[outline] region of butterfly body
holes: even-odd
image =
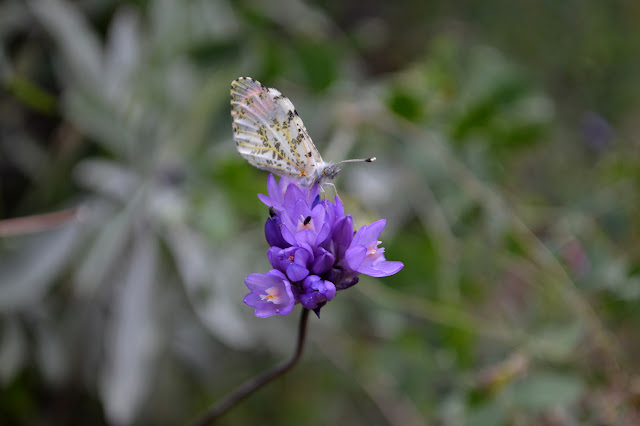
[[[300,184],[307,187],[332,179],[340,172],[341,168],[339,164],[323,160],[308,133],[292,102],[276,89],[266,87],[256,80],[248,77],[241,77],[231,82],[231,113],[233,121],[234,138],[238,152],[253,166],[296,181]]]

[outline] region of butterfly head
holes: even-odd
[[[310,187],[315,184],[322,185],[328,180],[334,179],[338,174],[341,170],[341,166],[337,163],[331,162],[326,162],[322,161],[322,162],[317,163],[313,171],[309,176],[301,177],[297,179],[298,183],[306,187]]]
[[[322,179],[334,179],[342,169],[339,163],[327,162],[324,169],[322,173]]]

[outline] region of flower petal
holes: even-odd
[[[317,234],[316,232],[310,229],[304,229],[295,233],[295,241],[301,243],[312,245],[315,245]]]
[[[372,242],[377,240],[380,234],[386,225],[386,219],[381,219],[369,225],[366,225],[360,228],[354,237],[352,245],[360,245],[367,246]]]
[[[259,273],[252,273],[247,276],[245,280],[246,286],[252,291],[260,291],[277,284],[283,280],[270,275]]]
[[[321,275],[327,273],[333,264],[335,260],[334,256],[329,252],[325,249],[319,248],[314,260],[311,266],[311,272],[317,275]]]
[[[319,231],[315,239],[315,245],[318,246],[322,245],[327,239],[330,235],[330,228],[329,224],[325,223],[324,223]]]
[[[286,272],[287,276],[290,281],[294,282],[301,281],[309,275],[309,270],[302,266],[294,263],[292,263],[287,267]]]
[[[288,185],[284,198],[284,208],[288,210],[293,210],[298,201],[306,202],[305,196],[301,189],[296,186],[293,182],[292,184]]]
[[[280,201],[282,201],[282,193],[278,184],[273,174],[271,173],[270,172],[267,178],[267,185],[268,195],[272,198],[274,198]]]
[[[283,238],[289,245],[293,245],[297,243],[298,242],[295,237],[293,233],[290,231],[288,227],[284,226],[283,226],[279,229],[281,230],[281,234]]]
[[[285,248],[291,245],[283,238],[282,233],[282,224],[280,219],[277,216],[273,218],[268,218],[265,224],[265,237],[269,245],[276,247]]]
[[[367,250],[365,246],[356,246],[348,249],[345,253],[345,259],[348,265],[352,270],[356,271],[362,263],[365,258]]]
[[[397,261],[388,261],[384,260],[386,261],[381,261],[371,266],[359,268],[357,272],[374,277],[382,277],[392,275],[400,271],[404,266],[403,262]]]
[[[334,245],[334,252],[337,259],[340,259],[344,256],[345,252],[350,245],[353,239],[353,220],[351,214],[338,220],[334,225],[332,231],[332,238]]]

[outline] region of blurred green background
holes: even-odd
[[[376,164],[348,166],[335,182],[358,227],[383,217],[389,220],[382,237],[388,259],[404,261],[404,271],[386,279],[363,278],[357,286],[341,293],[310,322],[308,347],[299,366],[222,417],[220,424],[301,425],[640,425],[639,327],[640,323],[640,162],[637,137],[640,112],[640,3],[625,1],[378,1],[80,0],[4,0],[0,12],[0,425],[180,425],[249,377],[272,366],[292,353],[300,308],[288,317],[258,319],[242,301],[245,275],[269,270],[262,227],[269,213],[255,195],[265,191],[266,173],[249,166],[234,150],[228,100],[231,80],[250,75],[292,99],[325,160],[377,156]],[[62,211],[17,222],[9,219]]]

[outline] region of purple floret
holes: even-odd
[[[404,266],[402,262],[396,261],[387,261],[384,256],[384,248],[377,247],[382,242],[377,240],[379,236],[386,224],[386,219],[381,219],[370,225],[363,226],[355,235],[350,245],[349,249],[345,252],[345,256],[347,263],[351,269],[360,273],[374,277],[382,277],[392,275],[400,271]]]
[[[336,287],[331,281],[322,280],[318,275],[310,275],[302,282],[302,292],[299,297],[302,305],[306,308],[311,310],[315,310],[322,304],[333,299],[336,293]]]
[[[292,292],[291,285],[282,272],[275,270],[271,270],[267,274],[255,273],[250,274],[245,280],[245,283],[251,292],[245,296],[244,303],[255,308],[255,316],[262,318],[268,317],[276,314],[281,315],[288,315],[292,311],[296,301]]]

